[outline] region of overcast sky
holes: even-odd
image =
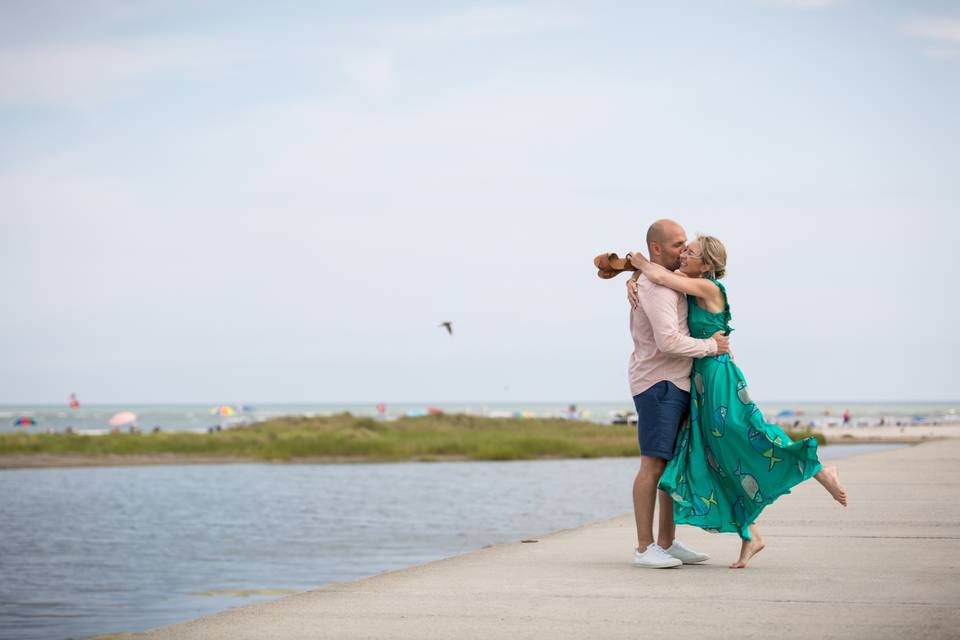
[[[625,369],[631,347],[624,279],[600,281],[590,263],[596,253],[642,248],[647,225],[664,216],[725,241],[730,255],[727,282],[734,319],[733,349],[758,401],[956,400],[960,187],[960,2],[785,0],[541,3],[373,2],[56,2],[5,0],[0,5],[0,290],[0,403],[61,402],[74,390],[84,402],[630,401]],[[452,320],[453,337],[437,325]]]

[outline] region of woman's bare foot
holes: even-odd
[[[819,482],[820,482],[835,500],[845,507],[847,506],[847,496],[839,480],[839,472],[834,468],[824,466],[814,477]]]
[[[750,530],[752,540],[743,540],[740,555],[738,560],[730,565],[729,568],[734,569],[746,568],[751,558],[764,549],[765,545],[759,533],[755,527],[751,525]]]

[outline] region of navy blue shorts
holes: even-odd
[[[662,381],[633,397],[638,417],[638,440],[641,454],[669,460],[673,457],[674,446],[679,427],[687,417],[690,404],[690,394],[668,381]]]

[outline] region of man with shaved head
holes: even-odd
[[[693,358],[728,353],[728,338],[719,332],[709,339],[692,339],[687,326],[687,302],[684,295],[665,287],[653,284],[638,271],[628,283],[628,287],[636,286],[636,295],[632,297],[630,324],[634,347],[629,366],[630,385],[638,417],[638,438],[641,455],[641,467],[634,481],[633,496],[638,542],[634,557],[634,566],[649,568],[666,568],[706,561],[708,557],[685,546],[675,539],[672,497],[656,488],[668,461],[672,458],[678,429],[689,413],[690,401],[690,377]],[[649,226],[646,238],[650,260],[672,271],[677,269],[687,241],[684,229],[673,220],[661,219]],[[658,536],[653,538],[653,516],[658,493],[660,508]]]

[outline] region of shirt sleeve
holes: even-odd
[[[652,286],[639,297],[640,303],[651,324],[657,348],[662,352],[673,355],[697,358],[717,354],[717,342],[711,338],[705,339],[697,339],[680,332],[678,312],[678,294],[669,288],[658,286]]]

